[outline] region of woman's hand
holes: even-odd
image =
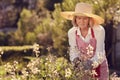
[[[90,60],[85,60],[87,61],[83,61],[84,70],[91,70],[93,68],[92,64],[94,63]]]
[[[73,61],[73,65],[75,69],[80,67],[79,66],[79,65],[81,61],[79,58],[80,57],[76,57]]]
[[[88,60],[82,61],[84,60],[81,61],[79,57],[75,58],[73,61],[73,65],[75,69],[79,70],[80,69],[89,70],[93,68],[92,64],[94,63],[90,60]]]

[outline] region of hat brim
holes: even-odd
[[[70,11],[66,12],[68,11],[64,12],[62,12],[60,13],[62,17],[63,17],[68,20],[73,20],[73,17],[76,16],[85,16],[93,18],[93,19],[95,23],[96,24],[100,24],[104,23],[104,19],[101,17],[97,15],[90,13],[92,14],[88,13],[77,13]]]

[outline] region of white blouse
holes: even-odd
[[[104,42],[105,38],[105,32],[104,28],[100,25],[96,26],[94,26],[93,29],[95,37],[97,42],[96,46],[96,50],[95,54],[91,59],[93,62],[94,63],[93,66],[96,67],[100,64],[106,59],[105,52],[105,46],[104,48],[105,44]],[[81,38],[82,39],[86,42],[90,42],[88,41],[90,40],[92,36],[91,33],[91,29],[89,28],[87,36],[85,38],[82,36],[80,31],[78,27],[72,27],[68,32],[68,36],[70,48],[70,53],[69,54],[71,62],[75,59],[73,58],[79,57],[80,56],[80,52],[77,47],[76,40],[76,34],[75,36],[76,29],[78,33],[77,33]]]

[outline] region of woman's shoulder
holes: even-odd
[[[94,30],[95,35],[96,39],[101,39],[99,38],[103,39],[100,37],[104,37],[105,35],[105,31],[103,26],[99,25],[97,26],[95,26],[93,30]]]
[[[105,32],[104,27],[100,25],[95,26],[93,27],[94,31],[99,32]]]
[[[68,34],[70,34],[75,33],[75,32],[77,28],[78,27],[73,27],[68,30]]]

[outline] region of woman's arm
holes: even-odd
[[[104,44],[105,36],[105,31],[103,27],[101,26],[100,25],[98,29],[97,27],[94,31],[95,35],[95,37],[97,41],[96,49],[95,56],[92,58],[91,59],[93,62],[93,66],[94,68],[98,67],[98,65],[102,63],[106,58],[105,53],[105,42]]]
[[[79,51],[76,45],[76,41],[75,32],[75,27],[71,28],[68,32],[68,40],[70,48],[69,57],[70,55],[70,61],[73,62],[73,60],[78,57],[79,57]]]

